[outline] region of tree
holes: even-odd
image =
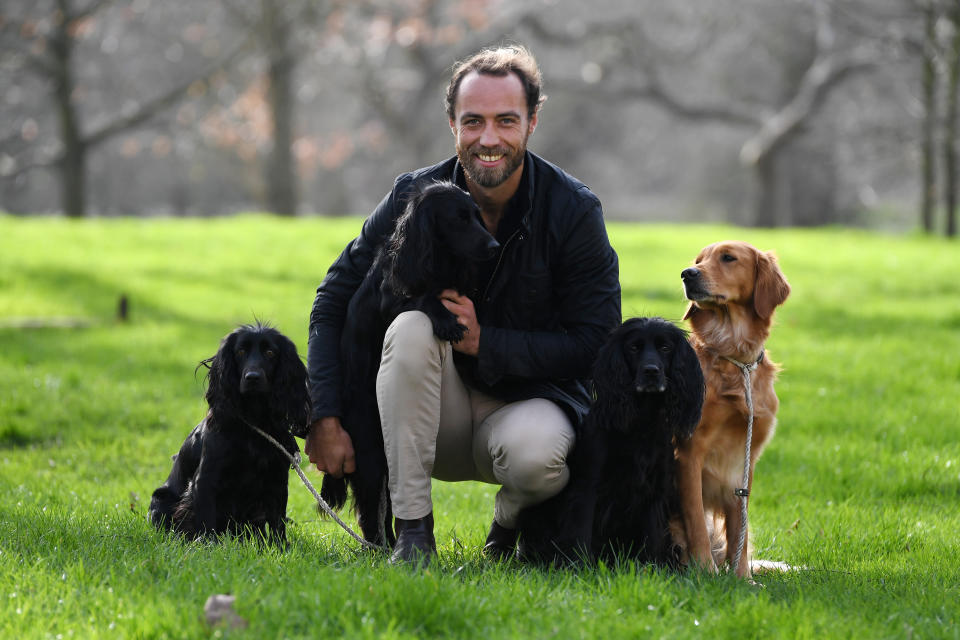
[[[277,214],[291,216],[296,214],[299,200],[296,164],[293,154],[296,101],[294,95],[294,76],[302,51],[294,43],[298,25],[314,23],[316,5],[310,2],[284,2],[280,0],[258,0],[255,6],[246,6],[238,0],[222,0],[234,16],[254,35],[260,52],[266,59],[267,102],[266,106],[271,127],[271,145],[265,161],[264,174],[267,210]]]
[[[955,237],[957,233],[957,202],[958,196],[957,169],[958,101],[958,88],[960,88],[960,1],[954,0],[944,14],[953,32],[945,49],[946,59],[946,99],[944,117],[943,155],[944,161],[943,174],[944,202],[946,217],[945,233],[947,237]]]
[[[406,4],[388,0],[366,0],[354,3],[345,19],[353,37],[341,55],[351,60],[358,73],[356,86],[366,106],[398,140],[399,146],[408,150],[407,161],[423,164],[433,161],[430,155],[436,144],[437,118],[442,118],[442,90],[449,78],[449,71],[455,61],[470,54],[499,37],[522,16],[536,9],[531,3],[519,2],[503,4],[489,0],[455,0],[447,2],[432,0]]]
[[[15,50],[21,60],[22,72],[38,76],[49,85],[59,131],[59,140],[52,154],[37,145],[23,151],[14,168],[6,172],[6,178],[37,169],[56,168],[60,177],[62,211],[69,217],[83,217],[87,207],[87,159],[91,150],[120,133],[137,128],[179,100],[194,85],[229,63],[240,49],[211,65],[205,70],[144,101],[127,101],[122,109],[103,120],[88,124],[80,107],[78,95],[82,95],[76,79],[76,55],[78,41],[90,33],[96,21],[114,4],[113,0],[57,0],[47,2],[41,1],[31,4],[21,16],[5,15],[3,25],[7,56]]]
[[[784,188],[785,180],[781,159],[782,152],[812,121],[829,96],[848,79],[871,69],[877,63],[877,53],[870,43],[841,44],[835,36],[832,6],[825,0],[765,9],[769,12],[778,11],[793,37],[802,37],[808,32],[807,42],[793,45],[794,51],[807,51],[802,55],[791,53],[778,61],[782,68],[775,78],[751,78],[756,83],[777,81],[784,85],[780,88],[769,87],[765,94],[777,102],[756,105],[731,97],[693,100],[672,85],[678,75],[667,72],[666,68],[680,56],[651,34],[641,19],[626,19],[611,23],[597,23],[580,28],[579,33],[559,32],[548,27],[541,15],[527,15],[523,22],[538,38],[564,46],[574,46],[588,39],[604,40],[607,48],[617,52],[608,56],[605,67],[635,70],[639,73],[627,80],[624,73],[606,74],[590,90],[608,98],[627,98],[646,101],[659,106],[678,119],[703,124],[718,123],[753,131],[741,145],[739,161],[754,174],[755,193],[751,220],[755,226],[777,226],[795,222]],[[712,47],[720,48],[721,38],[704,35],[683,56],[687,62],[694,56],[710,56]],[[813,26],[806,31],[797,27],[797,18],[813,9],[807,20]]]
[[[955,237],[957,230],[958,187],[957,145],[959,108],[958,95],[960,88],[960,0],[916,0],[907,4],[907,14],[916,13],[922,16],[923,28],[921,37],[914,40],[906,38],[904,45],[905,50],[919,59],[921,67],[921,97],[922,107],[920,145],[920,224],[925,233],[936,233],[935,210],[938,190],[936,160],[938,154],[942,163],[941,171],[942,183],[940,192],[945,213],[944,232],[947,237]]]
[[[934,212],[936,201],[936,167],[935,162],[936,150],[935,145],[938,113],[937,108],[937,49],[936,34],[937,12],[934,2],[927,2],[921,7],[924,21],[923,39],[919,45],[922,68],[922,87],[921,92],[923,109],[920,153],[921,157],[921,227],[927,233],[932,233],[934,229]]]

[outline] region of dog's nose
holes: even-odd
[[[258,382],[262,377],[262,372],[255,370],[251,370],[244,373],[243,377],[245,381],[250,382]]]
[[[660,369],[657,365],[649,364],[643,367],[643,372],[646,377],[657,377],[660,373]]]
[[[681,277],[683,280],[694,279],[700,276],[700,271],[694,267],[689,267],[691,268],[684,269],[681,273]]]
[[[496,239],[491,236],[487,242],[484,248],[484,252],[486,255],[486,259],[491,259],[496,256],[496,254],[500,247],[500,243]]]

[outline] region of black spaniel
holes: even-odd
[[[675,567],[679,561],[669,530],[670,516],[679,512],[674,450],[678,440],[690,437],[698,423],[704,398],[704,378],[698,360],[683,330],[660,318],[632,318],[613,331],[598,353],[593,370],[595,397],[592,407],[577,435],[576,446],[568,459],[572,480],[558,496],[521,513],[519,556],[528,561],[564,564],[572,561],[629,559]]]
[[[159,528],[172,530],[190,539],[225,534],[246,536],[251,534],[277,544],[285,543],[285,517],[288,492],[289,460],[272,444],[251,427],[257,427],[279,441],[292,456],[299,451],[290,427],[305,425],[310,417],[306,370],[292,341],[273,328],[258,323],[239,327],[222,340],[218,352],[200,364],[208,368],[207,415],[191,432],[174,458],[174,464],[166,482],[153,492],[149,510],[150,519]]]
[[[349,304],[340,345],[340,358],[342,381],[342,425],[352,438],[357,470],[341,479],[325,474],[320,495],[336,510],[345,504],[349,484],[359,524],[365,539],[376,544],[392,546],[395,540],[392,524],[392,511],[386,489],[387,467],[375,388],[386,329],[400,312],[419,309],[431,319],[435,335],[440,339],[456,342],[462,339],[465,329],[442,304],[438,296],[446,288],[468,295],[476,285],[477,265],[494,257],[499,245],[482,223],[479,209],[466,191],[449,182],[430,182],[411,195],[391,235],[379,250],[371,267]]]

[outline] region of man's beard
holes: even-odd
[[[527,137],[525,137],[521,145],[515,149],[505,146],[490,148],[474,145],[467,149],[457,148],[457,155],[467,177],[472,181],[480,186],[487,188],[494,188],[505,182],[522,164],[525,156]],[[504,163],[498,167],[485,167],[480,165],[476,155],[480,153],[487,155],[495,155],[504,154]]]

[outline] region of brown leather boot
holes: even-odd
[[[487,537],[482,551],[485,556],[493,560],[506,560],[514,557],[516,544],[518,539],[518,530],[514,529],[509,529],[501,525],[494,519]]]
[[[433,531],[434,527],[433,512],[422,518],[410,520],[395,518],[395,528],[397,540],[390,560],[390,564],[411,563],[424,567],[428,565],[432,557],[436,555],[436,545]]]

